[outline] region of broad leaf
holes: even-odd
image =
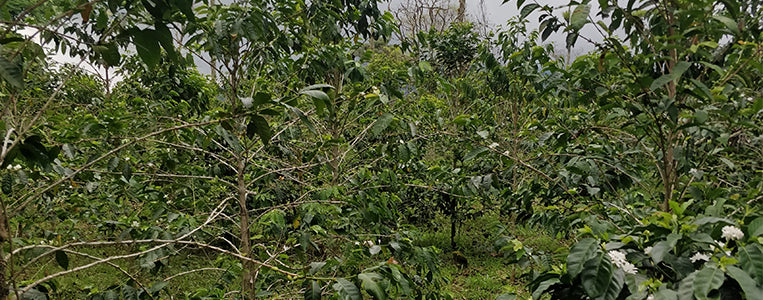
[[[737,281],[746,296],[747,300],[763,300],[763,289],[757,286],[754,280],[744,271],[732,265],[726,267],[727,273],[730,277]]]
[[[0,54],[0,76],[13,86],[20,89],[23,89],[24,85],[23,75],[22,70],[20,65],[9,60],[4,56]]]
[[[263,144],[267,145],[272,137],[273,133],[267,121],[261,116],[257,115],[253,115],[247,125],[247,137],[252,138],[256,134],[259,136]]]
[[[535,10],[540,7],[540,5],[535,3],[530,3],[523,7],[520,12],[520,16],[519,18],[520,20],[524,19],[531,13]]]
[[[391,123],[394,117],[392,114],[388,113],[383,113],[375,122],[370,130],[373,135],[378,135],[388,127]]]
[[[144,63],[152,70],[159,62],[161,57],[161,51],[160,47],[159,42],[154,31],[149,29],[145,30],[137,31],[133,36],[133,41],[139,56]]]
[[[576,7],[572,13],[570,20],[570,24],[572,28],[576,31],[581,29],[588,21],[590,10],[590,5],[585,4],[581,4]]]
[[[596,239],[590,238],[585,239],[581,240],[574,245],[570,251],[567,258],[567,266],[568,274],[573,278],[577,276],[583,269],[585,262],[591,258],[597,252],[598,248],[598,243]]]
[[[744,247],[738,249],[738,256],[739,262],[743,270],[749,274],[754,277],[758,285],[763,285],[763,252],[758,244],[750,244]]]
[[[594,298],[601,296],[610,288],[610,285],[616,284],[613,280],[613,271],[614,269],[607,254],[600,253],[593,258],[589,260],[584,264],[584,268],[580,274],[582,286],[588,296]]]
[[[310,280],[309,286],[305,290],[305,295],[304,293],[305,300],[320,300],[321,298],[321,293],[322,293],[320,284],[315,280]]]
[[[658,78],[654,80],[650,86],[650,91],[654,91],[660,88],[666,84],[671,81],[677,81],[686,70],[690,67],[690,63],[685,61],[679,61],[674,67],[671,73],[663,75]]]
[[[337,278],[337,283],[333,285],[333,288],[339,293],[340,299],[347,300],[361,300],[362,298],[360,292],[355,285],[351,282],[343,278]]]
[[[695,274],[696,275],[693,286],[694,286],[694,295],[697,299],[702,300],[709,300],[708,294],[713,290],[718,289],[723,283],[725,275],[722,270],[716,267],[712,266],[707,266]]]
[[[664,258],[676,245],[681,236],[680,234],[670,233],[666,239],[655,244],[651,252],[651,255],[655,263],[661,262]]]
[[[387,298],[384,290],[378,283],[378,281],[382,280],[382,276],[376,273],[362,273],[357,276],[361,283],[361,287],[376,299],[378,300],[380,299],[382,300]]]
[[[64,270],[68,270],[69,264],[69,259],[67,255],[64,251],[60,250],[59,250],[55,252],[55,259],[59,266],[61,266]]]

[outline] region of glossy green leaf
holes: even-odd
[[[519,19],[524,19],[535,10],[538,8],[540,8],[540,5],[535,3],[530,3],[523,7],[520,12],[520,16]]]
[[[55,250],[55,259],[58,265],[65,270],[68,270],[69,266],[69,260],[68,256],[65,252],[61,250],[57,250],[56,252]]]
[[[667,289],[661,289],[654,293],[654,300],[676,300],[678,299],[678,295],[675,291]]]
[[[153,30],[142,30],[136,32],[133,36],[133,43],[134,43],[139,56],[144,63],[151,69],[157,66],[161,57],[161,49],[157,38]]]
[[[582,286],[586,293],[589,297],[596,298],[603,295],[610,289],[610,285],[616,284],[613,279],[614,268],[607,254],[599,253],[591,259],[585,262],[583,269],[580,274]]]
[[[577,276],[583,270],[585,262],[587,261],[594,256],[594,255],[599,249],[598,243],[596,239],[590,238],[586,238],[579,241],[571,248],[569,253],[567,257],[567,266],[568,274],[573,278]]]
[[[371,128],[370,131],[373,135],[378,135],[382,132],[390,125],[394,118],[394,116],[390,113],[383,113],[375,122]]]
[[[749,223],[747,230],[747,237],[750,238],[754,238],[762,234],[763,234],[763,217],[758,217]]]
[[[732,278],[739,284],[748,300],[763,300],[763,289],[756,285],[756,282],[744,271],[732,265],[726,267],[727,274]]]
[[[677,81],[690,66],[690,63],[683,61],[679,61],[674,67],[671,73],[663,75],[658,78],[654,80],[650,86],[650,91],[654,91],[660,88],[666,84],[671,81]]]
[[[463,161],[467,162],[475,158],[488,151],[489,151],[489,149],[485,147],[478,146],[473,149],[464,156]]]
[[[382,276],[376,273],[362,273],[357,276],[361,283],[361,287],[367,292],[375,299],[379,300],[383,300],[387,298],[386,291],[377,283],[383,279]]]
[[[738,35],[740,34],[740,30],[737,22],[734,20],[728,17],[720,15],[713,15],[712,18],[723,23],[728,30],[733,34]]]
[[[345,300],[362,300],[361,294],[357,287],[351,282],[343,278],[337,278],[337,283],[332,286],[339,293],[340,299]]]
[[[586,4],[582,4],[577,6],[573,11],[570,18],[570,24],[575,31],[580,30],[588,21],[590,10],[591,6]]]
[[[305,300],[319,300],[323,298],[321,296],[322,292],[321,287],[317,280],[310,280],[309,287],[306,288],[304,296]]]
[[[694,296],[699,300],[709,300],[708,294],[713,290],[718,289],[723,283],[725,275],[722,270],[714,266],[706,266],[698,272],[697,271],[694,281]]]
[[[551,278],[540,283],[537,288],[533,291],[532,295],[532,299],[540,299],[543,294],[551,287],[556,284],[560,283],[560,280],[557,278]]]
[[[679,234],[672,233],[667,236],[666,240],[658,242],[653,246],[651,253],[652,258],[655,263],[659,263],[663,261],[664,257],[674,248],[682,236]]]
[[[752,276],[756,281],[759,285],[763,286],[763,253],[760,246],[756,244],[749,244],[744,247],[740,247],[737,254],[739,262],[743,270]]]
[[[247,134],[249,138],[252,138],[255,134],[259,136],[263,144],[267,145],[272,137],[273,133],[267,121],[262,116],[256,115],[252,115],[248,124],[247,125]]]
[[[22,70],[20,65],[9,60],[3,55],[0,55],[0,76],[7,82],[11,85],[17,88],[22,89],[24,86],[24,82]]]

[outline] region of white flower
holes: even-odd
[[[621,269],[627,274],[637,274],[637,268],[632,264],[628,262],[627,262],[621,266]]]
[[[20,170],[22,167],[23,166],[16,164],[18,165],[13,166],[13,169],[16,170]]]
[[[647,300],[653,300],[655,299],[654,295],[650,294],[646,299]]]
[[[499,144],[494,142],[495,143],[491,143],[488,147],[488,148],[493,149],[499,146]]]
[[[14,167],[13,166],[9,164],[10,165],[7,165],[6,169],[10,170]]]
[[[133,220],[131,226],[136,228],[139,227],[140,224],[138,223],[140,222],[134,221]]]
[[[622,252],[617,250],[612,250],[608,252],[608,253],[613,263],[619,266],[620,265],[628,261],[626,259],[625,253]]]
[[[723,250],[724,246],[725,248],[725,243],[716,240],[715,243],[719,245],[720,246],[719,250]],[[713,245],[710,245],[710,247],[711,251],[715,251],[716,249],[717,248]]]
[[[360,244],[360,243],[356,241],[355,243],[354,241],[354,245],[359,246]]]
[[[130,161],[130,157],[125,157],[124,160],[126,161]]]
[[[368,247],[372,247],[374,244],[374,242],[370,240],[366,241],[364,243],[362,243]]]
[[[242,103],[244,108],[251,108],[253,104],[253,98],[249,97],[243,97],[245,98],[240,98],[240,99]]]
[[[654,249],[650,246],[645,248],[644,249],[644,253],[647,255],[651,255],[652,249]]]
[[[698,261],[709,261],[710,257],[708,254],[701,253],[697,253],[691,257],[690,260],[693,264],[694,263]]]
[[[608,252],[608,254],[612,261],[614,265],[623,270],[627,274],[637,274],[637,268],[626,260],[626,256],[624,252],[616,250],[612,250]]]
[[[733,226],[724,226],[722,229],[722,237],[726,239],[727,240],[736,240],[740,239],[744,237],[744,233],[738,228]]]

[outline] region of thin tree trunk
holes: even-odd
[[[457,22],[464,22],[465,17],[466,1],[467,0],[459,0],[459,5],[457,13]]]
[[[246,257],[250,257],[252,254],[252,250],[250,241],[249,224],[250,223],[248,211],[246,203],[247,196],[246,183],[244,179],[245,165],[245,155],[239,153],[237,168],[237,184],[240,224],[240,239],[241,243],[240,248],[241,253]],[[254,297],[255,293],[254,274],[256,266],[249,261],[243,260],[242,259],[243,273],[241,285],[242,296],[246,299],[250,299]]]

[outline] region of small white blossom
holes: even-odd
[[[13,166],[9,164],[10,165],[7,165],[6,169],[10,170],[14,167]]]
[[[243,97],[245,98],[240,98],[240,99],[242,103],[244,108],[251,108],[253,104],[253,98],[249,97]]]
[[[694,263],[698,261],[709,261],[710,257],[708,254],[702,253],[697,253],[691,257],[690,260],[693,264]]]
[[[626,260],[626,256],[624,252],[616,250],[610,250],[608,254],[614,265],[623,270],[627,274],[637,274],[637,268]]]
[[[124,160],[126,161],[130,161],[130,157],[125,157]]]
[[[133,220],[131,226],[136,228],[139,227],[140,224],[138,223],[140,222],[134,221]]]
[[[725,248],[725,243],[716,240],[715,243],[719,245],[720,246],[719,250],[723,250],[724,246]],[[716,249],[717,248],[713,245],[710,245],[710,247],[711,251],[715,251]]]
[[[627,262],[621,266],[621,269],[627,274],[637,274],[637,268],[632,264],[628,262]]]
[[[356,246],[359,246],[360,244],[360,243],[356,241],[355,243],[354,241],[354,245]]]
[[[722,229],[722,237],[726,239],[727,240],[736,240],[740,239],[744,237],[744,233],[738,228],[733,226],[724,226]]]
[[[644,253],[647,255],[651,255],[652,249],[654,249],[650,246],[645,248],[644,249]]]
[[[368,247],[372,247],[374,244],[374,242],[370,240],[366,241],[363,244]]]
[[[655,299],[654,295],[651,294],[647,296],[646,300],[653,300]]]
[[[488,148],[493,149],[499,146],[499,144],[494,142],[495,143],[491,143],[488,147]]]
[[[13,168],[14,170],[18,170],[22,169],[22,166],[18,164],[16,165],[14,165]]]

